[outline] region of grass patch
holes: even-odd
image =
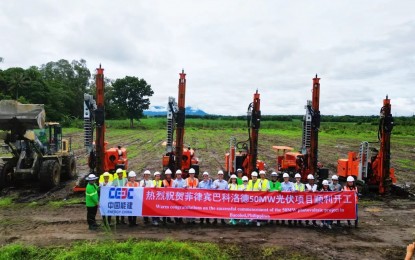
[[[3,197],[5,198],[0,198],[0,208],[7,207],[9,207],[13,205],[13,198],[9,197]]]
[[[64,207],[70,205],[79,204],[83,204],[84,202],[84,200],[80,198],[70,198],[72,199],[68,199],[56,201],[50,201],[48,202],[48,206],[55,208],[59,208]],[[35,206],[37,205],[32,205]]]
[[[137,242],[131,241],[117,242],[112,241],[102,242],[81,242],[73,245],[68,248],[56,247],[43,247],[26,246],[18,244],[12,244],[0,248],[0,259],[10,260],[15,259],[107,259],[229,259],[229,255],[223,253],[218,245],[210,243],[184,242],[179,242],[168,240],[154,242],[146,240]]]

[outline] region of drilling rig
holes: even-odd
[[[283,146],[273,146],[274,151],[277,153],[277,160],[278,170],[288,172],[292,174],[300,173],[303,181],[307,181],[307,175],[310,174],[316,175],[317,173],[319,179],[324,179],[328,177],[328,169],[322,167],[318,160],[318,134],[320,126],[320,112],[319,108],[320,98],[320,85],[317,73],[314,79],[313,77],[312,100],[307,100],[307,104],[305,107],[306,113],[303,119],[303,128],[301,149],[300,152],[293,152],[293,147]]]
[[[183,69],[180,75],[178,89],[178,102],[177,104],[174,97],[169,97],[167,110],[167,131],[166,154],[163,156],[162,163],[164,170],[169,169],[172,171],[174,176],[175,171],[181,169],[183,177],[187,177],[189,168],[193,168],[196,172],[195,176],[197,177],[199,173],[198,159],[195,155],[195,151],[190,147],[184,147],[185,119],[185,104],[186,82],[186,75]],[[173,142],[174,134],[176,132],[176,138]]]
[[[371,190],[376,189],[379,194],[386,194],[390,193],[392,184],[396,184],[396,178],[394,174],[394,169],[390,167],[390,142],[392,130],[394,125],[391,109],[390,98],[389,100],[387,95],[383,101],[383,105],[380,111],[380,115],[378,131],[378,136],[379,150],[373,147],[371,147],[369,142],[365,141],[360,144],[359,153],[349,151],[347,159],[339,159],[338,162],[337,171],[340,178],[344,179],[348,176],[354,176],[356,180],[365,185]]]
[[[99,176],[105,172],[115,173],[118,168],[125,170],[128,169],[128,163],[127,150],[123,147],[120,146],[107,149],[108,142],[105,141],[105,134],[106,130],[105,121],[105,108],[104,91],[105,87],[104,80],[104,70],[101,65],[97,68],[96,81],[96,100],[94,100],[93,96],[88,94],[84,94],[84,145],[89,155],[88,160],[89,172]],[[85,189],[84,184],[80,184],[74,188],[74,191],[84,191]],[[95,143],[94,140],[94,129],[95,131]]]
[[[234,174],[238,169],[242,169],[245,175],[247,175],[250,179],[252,171],[264,170],[266,164],[262,161],[257,159],[258,155],[258,140],[260,125],[261,118],[260,103],[260,95],[257,90],[253,97],[253,102],[249,104],[247,114],[248,140],[246,141],[237,142],[236,137],[231,137],[230,142],[230,148],[229,153],[225,153],[225,170],[228,174],[228,178],[232,174]]]

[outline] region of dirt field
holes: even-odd
[[[51,245],[66,246],[73,242],[84,240],[104,240],[108,239],[125,240],[130,238],[143,239],[160,239],[171,238],[179,240],[209,241],[221,244],[234,244],[254,253],[258,247],[281,247],[287,251],[296,251],[313,259],[351,258],[356,259],[403,259],[407,243],[415,240],[415,203],[413,199],[393,197],[384,198],[376,197],[360,199],[359,214],[360,224],[358,229],[346,227],[337,227],[330,231],[317,228],[280,226],[280,225],[257,227],[234,227],[218,225],[190,225],[177,226],[172,224],[158,227],[145,226],[140,219],[138,227],[117,226],[112,230],[88,231],[86,223],[86,210],[82,203],[57,207],[51,206],[50,201],[61,201],[65,199],[83,198],[82,194],[73,194],[71,188],[75,185],[75,181],[69,181],[58,188],[45,194],[39,193],[36,189],[12,188],[2,191],[3,196],[13,197],[16,204],[0,208],[0,245],[19,242],[20,243],[47,246]],[[165,134],[164,130],[133,133],[126,131],[115,131],[108,135],[113,145],[121,144],[129,149],[130,169],[140,172],[145,168],[152,170],[160,170],[161,158],[164,149],[161,145]],[[201,168],[214,172],[222,166],[224,154],[227,150],[228,142],[215,138],[218,134],[207,131],[201,132],[189,130],[187,135],[197,149]],[[286,136],[278,137],[265,133],[261,135],[260,153],[262,158],[268,163],[269,170],[275,167],[275,155],[271,149],[271,145],[292,145],[298,142],[296,137]],[[349,147],[350,140],[339,140],[335,143],[323,139],[321,147],[323,163],[330,168],[331,172],[335,171],[335,158],[358,146]],[[81,146],[75,147],[79,173],[86,173],[86,157]],[[414,177],[410,170],[400,169],[401,182],[412,188],[414,181]],[[74,143],[81,143],[82,133],[76,132],[72,134]],[[227,136],[235,133],[227,132],[220,136],[222,140],[228,140]],[[237,136],[242,140],[245,132],[236,131]],[[398,146],[396,150],[409,149]],[[412,152],[410,159],[415,159]],[[395,152],[404,154],[403,150]],[[256,255],[250,253],[251,258]]]

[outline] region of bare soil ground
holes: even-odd
[[[235,245],[247,251],[250,258],[255,256],[256,249],[263,247],[281,247],[287,251],[295,251],[314,259],[352,258],[357,259],[403,259],[407,243],[415,240],[415,202],[412,198],[392,197],[383,198],[377,197],[360,199],[359,214],[360,223],[359,228],[336,227],[332,230],[304,227],[292,227],[277,225],[257,227],[210,225],[183,225],[177,226],[173,224],[158,227],[146,226],[139,219],[139,226],[135,228],[119,225],[110,230],[88,231],[86,223],[86,210],[83,204],[68,205],[60,208],[51,207],[48,201],[59,201],[70,198],[83,198],[83,194],[73,194],[71,189],[77,181],[69,181],[47,193],[40,193],[35,187],[3,190],[2,195],[15,197],[15,205],[0,208],[0,245],[17,242],[42,246],[66,246],[73,242],[84,240],[98,240],[153,239],[158,240],[168,238],[186,241],[204,241],[215,242],[221,245]],[[161,158],[164,148],[161,144],[164,139],[164,130],[135,133],[121,131],[109,132],[108,137],[113,145],[121,144],[129,149],[130,168],[141,173],[143,169],[160,170]],[[203,130],[197,131],[188,130],[186,134],[189,142],[196,148],[202,170],[214,172],[223,166],[224,154],[227,150],[229,137],[234,134],[241,140],[247,137],[244,131],[219,132]],[[357,150],[358,144],[349,140],[326,140],[321,142],[321,157],[324,164],[329,167],[331,172],[335,172],[336,161],[339,156],[343,157],[350,150]],[[269,169],[275,168],[275,154],[271,149],[271,145],[295,145],[298,141],[296,137],[278,137],[268,134],[262,134],[259,150],[261,159],[265,160]],[[82,148],[74,146],[78,162],[78,173],[83,174],[87,173],[86,156]],[[398,169],[397,175],[401,182],[413,188],[414,176],[410,170]],[[405,153],[406,146],[396,145],[393,151],[414,161],[414,153]],[[73,143],[82,143],[82,133],[73,133]],[[29,202],[37,202],[37,206],[29,206]],[[258,254],[258,258],[264,257]]]

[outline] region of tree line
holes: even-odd
[[[26,69],[18,67],[8,68],[0,71],[0,100],[5,99],[15,99],[22,103],[44,104],[47,116],[47,120],[64,122],[73,119],[83,117],[83,106],[84,94],[86,93],[95,95],[95,75],[88,69],[86,61],[83,59],[70,61],[63,59],[56,61],[51,61],[40,66],[32,66]],[[129,118],[132,127],[134,118],[138,120],[143,116],[143,110],[148,109],[150,103],[149,99],[154,93],[149,84],[143,79],[133,76],[127,76],[120,79],[105,79],[105,98],[106,118],[111,119]],[[0,62],[4,60],[0,57]]]

